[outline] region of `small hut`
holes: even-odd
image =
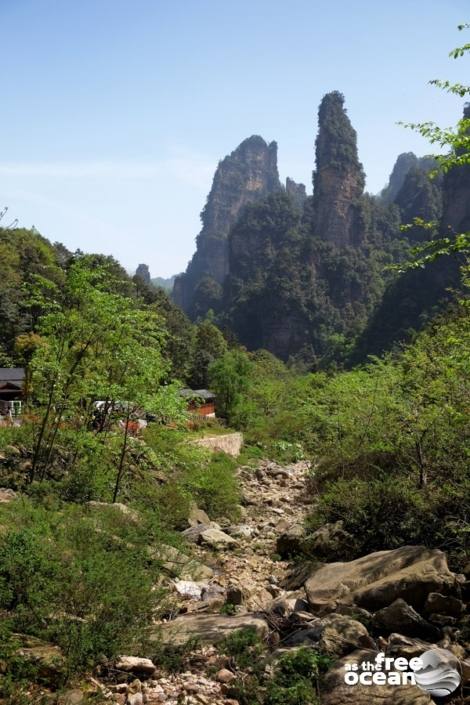
[[[25,379],[25,370],[22,368],[0,368],[0,417],[15,417],[21,415],[21,403],[23,398]]]
[[[181,395],[187,402],[188,411],[196,415],[211,418],[215,418],[215,404],[216,398],[214,393],[209,390],[205,389],[191,390],[193,389],[182,389],[180,393]]]

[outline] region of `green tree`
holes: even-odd
[[[35,478],[40,468],[40,478],[45,476],[53,456],[57,439],[62,426],[73,427],[78,431],[88,429],[96,409],[95,401],[102,401],[97,431],[104,432],[105,442],[111,423],[124,416],[124,424],[113,494],[114,502],[119,492],[125,466],[131,421],[149,411],[159,414],[159,406],[163,403],[165,418],[180,412],[180,403],[175,386],[166,387],[166,401],[162,395],[161,386],[169,367],[162,354],[165,335],[161,317],[149,307],[140,308],[138,300],[109,292],[109,274],[106,262],[100,269],[92,260],[78,258],[68,270],[61,309],[44,317],[41,324],[43,344],[37,349],[32,362],[33,375],[32,385],[36,399],[41,406],[41,420],[37,430],[31,478]],[[72,467],[78,456],[73,456]]]
[[[466,104],[463,118],[459,120],[455,128],[442,128],[430,121],[421,123],[404,123],[405,126],[417,132],[431,143],[439,146],[444,152],[435,156],[438,167],[431,172],[431,177],[435,177],[438,173],[448,174],[452,171],[457,178],[463,174],[470,164],[470,107]],[[412,253],[414,257],[400,268],[401,271],[422,267],[445,255],[470,254],[470,232],[459,232],[439,233],[428,242],[415,248]],[[470,95],[470,86],[441,79],[434,79],[429,82],[440,89],[463,98]],[[404,229],[410,229],[435,230],[435,223],[418,217]],[[470,44],[467,43],[454,49],[450,53],[450,57],[455,59],[465,57],[470,53]],[[458,26],[459,31],[470,29],[470,24],[466,23]]]
[[[204,388],[208,386],[209,382],[209,377],[208,372],[210,365],[227,351],[227,344],[223,335],[217,326],[207,319],[196,325],[194,348],[190,381],[192,388]]]
[[[224,417],[230,422],[234,417],[239,402],[248,385],[248,381],[250,369],[250,363],[247,354],[240,350],[231,350],[224,353],[222,357],[212,363],[209,368],[209,380],[211,388],[215,391],[217,398],[217,406],[219,414]]]

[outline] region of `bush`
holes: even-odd
[[[231,695],[236,697],[242,705],[317,705],[320,677],[330,667],[331,661],[328,657],[310,648],[301,648],[281,656],[275,665],[273,677],[267,678],[262,657],[266,648],[254,630],[247,628],[234,633],[225,639],[221,645],[221,650],[230,657],[237,668],[250,671],[233,689]]]
[[[362,555],[377,550],[390,549],[409,544],[422,544],[432,547],[439,547],[451,552],[455,560],[463,559],[470,545],[467,518],[470,512],[470,483],[464,480],[458,485],[444,483],[438,486],[434,485],[419,489],[412,479],[400,476],[386,477],[369,481],[357,479],[345,480],[341,479],[327,484],[313,515],[309,519],[309,528],[313,530],[327,522],[344,521],[344,528],[356,538],[358,548],[357,555]]]
[[[300,648],[292,653],[283,655],[276,664],[274,678],[268,684],[265,705],[304,705],[309,704],[314,705],[318,704],[319,683],[321,674],[327,670],[331,664],[331,659],[317,651],[309,648]]]
[[[222,516],[235,517],[239,501],[238,485],[235,473],[237,462],[231,457],[223,453],[214,453],[190,443],[199,436],[190,433],[160,428],[154,426],[146,430],[145,439],[155,454],[161,473],[167,476],[167,482],[158,492],[159,502],[163,517],[167,518],[173,528],[183,528],[184,520],[188,515],[190,503],[194,502],[214,518]]]
[[[265,649],[265,646],[254,628],[248,627],[230,634],[222,641],[220,647],[221,651],[231,657],[238,668],[242,669],[259,666],[260,657]]]
[[[155,616],[163,597],[163,592],[153,589],[159,573],[158,563],[149,561],[148,554],[149,529],[144,520],[140,526],[114,510],[100,514],[87,512],[77,507],[67,507],[57,512],[33,506],[29,501],[15,503],[2,511],[1,522],[11,528],[0,538],[0,609],[7,610],[10,616],[12,631],[32,635],[59,645],[64,653],[70,672],[84,668],[95,662],[98,655],[109,657],[143,643],[148,625]]]

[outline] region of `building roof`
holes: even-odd
[[[22,368],[0,368],[0,385],[7,383],[15,384],[21,386],[23,384],[25,376],[25,370]]]
[[[180,390],[180,395],[185,398],[190,400],[195,399],[201,399],[205,401],[211,401],[215,399],[215,394],[209,390],[203,389],[194,390],[187,388]]]

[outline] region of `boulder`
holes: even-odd
[[[314,624],[312,625],[308,625],[290,634],[282,641],[283,645],[290,648],[297,647],[318,645],[319,640],[322,629],[321,625]]]
[[[386,655],[395,658],[402,656],[410,660],[411,658],[420,657],[425,652],[433,648],[437,648],[435,644],[431,644],[420,639],[408,637],[395,633],[394,633],[389,636],[385,651]]]
[[[49,686],[56,687],[62,684],[66,676],[66,661],[60,648],[52,644],[43,641],[34,637],[22,635],[15,635],[15,638],[19,641],[21,645],[17,650],[16,655],[33,666],[37,674],[38,680]]]
[[[212,548],[216,549],[233,547],[238,545],[237,540],[233,538],[219,528],[210,527],[201,532],[200,537],[201,543],[207,545]]]
[[[210,525],[210,518],[204,510],[199,509],[196,505],[192,505],[189,513],[188,520],[189,526],[192,527],[201,524]]]
[[[406,546],[401,548],[373,553],[349,562],[337,562],[325,565],[313,571],[305,586],[308,599],[311,607],[315,612],[324,613],[334,611],[339,604],[356,604],[372,611],[387,606],[399,598],[404,598],[412,607],[421,607],[430,592],[447,592],[456,588],[457,583],[455,575],[449,571],[445,555],[442,551],[418,546]]]
[[[355,548],[356,541],[352,535],[345,530],[343,521],[338,521],[334,523],[328,523],[321,527],[306,538],[305,543],[305,549],[309,554],[324,560],[333,560],[341,557],[350,555]]]
[[[85,504],[91,509],[101,509],[114,511],[119,513],[130,521],[135,524],[139,524],[141,520],[139,514],[135,510],[124,504],[118,502],[110,503],[92,500],[94,501],[89,501]]]
[[[151,641],[177,645],[183,645],[192,640],[213,644],[220,642],[230,634],[239,630],[249,628],[254,630],[261,639],[267,637],[269,631],[267,622],[261,617],[255,614],[249,614],[230,616],[215,614],[187,614],[159,626],[150,636]]]
[[[374,661],[377,652],[370,650],[359,650],[352,653],[336,662],[332,669],[331,668],[325,676],[322,693],[322,705],[344,705],[350,703],[357,705],[434,705],[429,695],[416,686],[408,685],[401,686],[393,685],[347,685],[344,680],[345,668],[348,663],[360,664],[364,661]]]
[[[177,593],[183,598],[199,600],[201,599],[204,586],[198,583],[193,581],[183,580],[179,580],[174,582],[174,587]]]
[[[12,501],[17,498],[17,493],[13,490],[9,488],[0,488],[0,503],[8,503]]]
[[[157,550],[150,548],[149,553],[152,558],[161,562],[163,568],[167,573],[173,577],[177,577],[182,580],[204,581],[212,578],[215,572],[209,567],[183,553],[176,548],[165,544],[160,544]]]
[[[151,659],[131,656],[119,656],[114,665],[117,670],[124,671],[142,677],[150,677],[154,672],[156,667]]]
[[[428,594],[424,608],[425,613],[429,614],[449,615],[447,616],[459,617],[464,610],[465,606],[462,601],[455,597],[451,596],[446,596],[436,592]]]
[[[208,523],[202,524],[195,524],[182,532],[183,535],[188,542],[199,544],[201,541],[201,534],[210,528],[219,529],[222,529],[218,523],[209,521]]]
[[[246,539],[250,539],[254,537],[258,533],[255,528],[245,524],[230,526],[226,530],[229,535],[237,538]]]
[[[439,640],[441,636],[440,630],[428,622],[422,617],[410,606],[403,599],[399,598],[390,605],[376,612],[373,621],[375,628],[382,632],[388,633],[397,632],[406,636],[422,638],[426,640]]]
[[[373,649],[377,646],[370,636],[365,626],[360,622],[348,616],[335,614],[327,616],[322,622],[322,631],[319,644],[322,651],[332,656],[340,657],[359,649]]]
[[[283,558],[288,558],[293,555],[298,553],[301,551],[303,542],[305,538],[305,530],[303,525],[298,523],[293,524],[278,537],[276,544],[276,552]]]
[[[217,672],[216,677],[217,681],[221,683],[228,684],[233,682],[237,677],[233,672],[225,668],[222,668]]]
[[[72,689],[74,690],[69,690],[59,696],[58,701],[58,705],[82,705],[85,703],[86,699],[85,693],[79,689]]]

